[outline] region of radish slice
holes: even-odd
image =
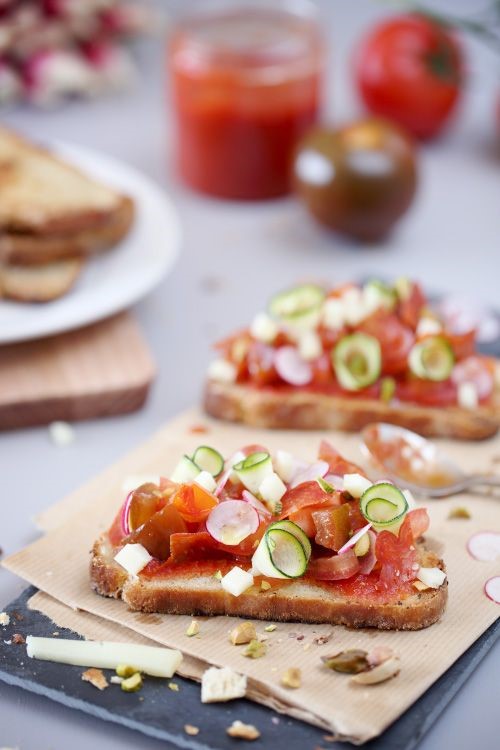
[[[255,508],[260,515],[267,518],[271,517],[272,513],[263,503],[250,492],[248,490],[244,490],[242,494],[244,500],[250,504],[254,508]]]
[[[368,532],[372,525],[371,523],[368,523],[354,534],[338,551],[339,555],[344,553],[355,545],[359,539],[363,536]]]
[[[476,389],[478,397],[482,399],[488,398],[492,393],[494,386],[494,377],[484,360],[478,357],[471,356],[456,364],[451,375],[451,380],[457,385],[468,382],[473,383]]]
[[[226,545],[235,546],[257,530],[260,522],[257,510],[248,503],[242,500],[227,500],[215,506],[208,516],[206,523],[206,527],[211,536],[217,541]]]
[[[486,596],[496,603],[500,605],[500,576],[495,576],[486,581],[484,589]]]
[[[296,348],[292,346],[285,346],[278,348],[274,356],[274,364],[277,372],[282,379],[287,383],[297,386],[307,385],[312,381],[312,368],[306,361],[301,358]]]
[[[481,561],[494,561],[500,557],[500,533],[496,532],[480,532],[473,535],[469,540],[467,544],[467,548],[470,555],[474,558]]]
[[[122,532],[126,536],[131,533],[129,522],[129,518],[130,508],[132,500],[133,494],[132,490],[127,496],[122,508],[121,521]]]
[[[321,460],[309,465],[293,476],[292,480],[290,483],[290,490],[305,482],[316,480],[318,477],[323,478],[329,472],[329,466],[327,462]]]
[[[377,560],[375,552],[376,534],[371,530],[369,530],[368,533],[370,540],[370,548],[368,552],[362,557],[358,559],[360,564],[360,568],[359,573],[365,575],[370,574],[375,566]]]
[[[214,495],[218,497],[224,488],[231,475],[232,471],[232,467],[228,468],[222,475],[214,491]]]

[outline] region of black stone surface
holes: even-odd
[[[8,644],[14,633],[51,636],[55,629],[54,624],[45,616],[27,608],[27,600],[37,591],[31,586],[6,608],[11,617],[10,625],[0,629],[0,680],[36,693],[97,718],[114,722],[163,741],[163,746],[193,750],[227,750],[242,746],[241,742],[227,737],[225,729],[236,719],[253,724],[261,730],[261,738],[251,744],[252,748],[272,748],[276,750],[308,750],[347,747],[323,740],[325,732],[297,720],[289,719],[250,701],[240,700],[225,704],[201,705],[199,684],[175,676],[180,692],[170,691],[165,680],[146,678],[142,691],[127,695],[116,684],[101,692],[81,679],[83,668],[33,660],[27,657],[25,645]],[[380,737],[363,746],[370,750],[410,750],[415,747],[479,663],[500,636],[499,619],[415,704]],[[192,724],[201,728],[198,736],[190,737],[184,733],[184,724]],[[76,636],[70,631],[58,627],[59,638]]]

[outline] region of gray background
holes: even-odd
[[[444,138],[421,150],[421,188],[413,210],[384,245],[364,250],[317,230],[292,199],[250,205],[216,202],[189,193],[176,182],[171,169],[171,114],[165,101],[163,38],[139,46],[142,80],[131,94],[71,105],[58,111],[40,112],[24,108],[3,113],[2,120],[40,139],[59,138],[97,148],[135,165],[166,188],[177,204],[184,230],[183,252],[173,272],[135,311],[160,368],[148,405],[139,414],[76,425],[76,443],[63,449],[53,446],[44,427],[0,435],[0,472],[3,515],[0,524],[0,545],[7,554],[37,538],[30,516],[72,490],[149,435],[169,417],[197,400],[211,340],[250,319],[275,289],[304,276],[330,278],[333,282],[373,271],[391,276],[404,273],[416,276],[433,288],[472,292],[498,305],[498,253],[500,186],[500,166],[494,154],[495,108],[499,91],[500,58],[468,41],[469,88],[461,111]],[[159,743],[85,717],[18,690],[0,685],[0,744],[25,750],[99,747],[112,749],[159,748]],[[498,643],[420,746],[424,750],[471,748],[480,736],[483,750],[498,748],[498,683],[500,648]],[[351,81],[349,65],[355,39],[377,18],[394,11],[391,5],[363,0],[324,0],[319,3],[331,47],[330,66],[326,95],[328,118],[340,122],[361,112]],[[0,604],[6,604],[20,592],[24,583],[0,569]],[[449,2],[438,6],[472,10],[476,2]],[[171,13],[182,3],[163,3]]]

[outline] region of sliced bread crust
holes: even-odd
[[[263,592],[256,585],[237,598],[225,592],[213,574],[219,569],[217,563],[213,562],[213,573],[190,575],[183,566],[182,572],[150,579],[143,576],[131,577],[112,559],[115,551],[105,533],[93,546],[90,573],[92,588],[101,595],[122,599],[132,610],[153,613],[200,615],[229,615],[280,621],[297,621],[307,623],[327,623],[352,627],[371,627],[382,629],[415,630],[430,626],[442,616],[447,600],[447,580],[440,588],[416,592],[402,599],[394,597],[381,602],[363,598],[348,597],[331,586],[308,580],[295,580]],[[437,556],[419,545],[420,563],[430,567],[437,566],[444,570],[444,564]]]
[[[439,408],[408,403],[390,404],[375,399],[346,398],[302,390],[284,389],[260,389],[242,384],[226,384],[209,380],[206,385],[204,397],[204,408],[208,414],[219,419],[247,424],[255,427],[275,429],[330,430],[356,431],[373,422],[390,422],[418,432],[424,436],[447,437],[470,440],[485,439],[496,434],[500,425],[500,394],[496,393],[491,405],[479,407],[473,410],[456,407]]]

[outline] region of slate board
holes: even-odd
[[[5,609],[11,616],[11,623],[0,631],[0,681],[23,688],[101,719],[114,722],[154,738],[169,742],[171,747],[193,750],[230,750],[241,746],[240,742],[227,736],[225,730],[235,719],[256,725],[261,730],[261,739],[251,744],[253,748],[271,747],[275,750],[301,750],[305,748],[351,748],[349,743],[336,744],[323,740],[324,731],[294,719],[289,719],[253,702],[240,700],[225,704],[201,705],[199,684],[176,677],[175,682],[179,684],[179,693],[168,690],[165,680],[148,678],[140,692],[128,695],[113,685],[102,692],[80,679],[83,668],[28,659],[24,645],[5,644],[16,633],[51,637],[55,626],[45,615],[28,609],[27,602],[37,590],[31,586]],[[365,744],[366,750],[413,750],[500,636],[500,620],[496,621],[476,642],[421,698],[380,737]],[[186,723],[201,727],[197,737],[186,736],[183,728]],[[58,628],[61,637],[75,638],[75,634],[63,628]]]

